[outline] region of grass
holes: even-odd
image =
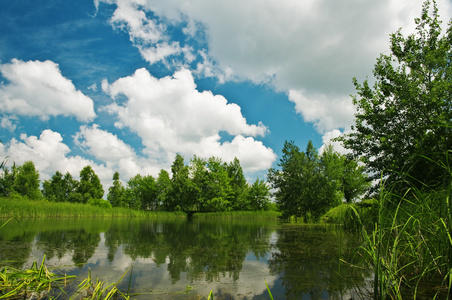
[[[68,280],[75,278],[75,276],[58,276],[48,270],[44,263],[45,261],[45,255],[39,267],[35,261],[31,267],[31,268],[24,270],[20,270],[9,267],[4,267],[0,273],[0,299],[36,299],[47,298],[49,292],[57,290],[61,293],[65,293],[64,290]]]
[[[389,191],[382,191],[377,210],[377,221],[370,227],[362,222],[363,218],[355,206],[350,206],[355,220],[359,224],[364,242],[362,246],[358,249],[358,253],[364,258],[374,275],[372,294],[372,299],[452,299],[452,240],[450,200],[451,191],[450,187],[445,191],[419,191],[411,190],[400,196]]]
[[[116,207],[110,208],[103,208],[86,204],[71,203],[65,202],[56,203],[43,200],[35,201],[17,197],[12,198],[8,197],[0,197],[0,218],[49,218],[72,217],[147,217],[158,218],[162,217],[167,218],[176,218],[187,217],[183,212],[155,212]]]

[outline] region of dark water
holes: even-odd
[[[125,291],[130,280],[132,292],[144,293],[139,299],[206,299],[210,291],[214,292],[214,299],[270,299],[266,287],[267,283],[275,299],[358,299],[359,289],[363,286],[368,275],[360,268],[352,267],[341,260],[359,265],[358,256],[354,250],[358,243],[356,237],[336,227],[321,225],[282,225],[272,221],[189,221],[185,220],[159,221],[143,219],[54,219],[50,220],[26,220],[10,222],[0,232],[0,260],[19,268],[30,267],[34,260],[40,262],[45,254],[47,267],[59,267],[54,271],[77,275],[81,279],[86,278],[90,269],[93,277],[109,282],[116,282],[125,272],[129,271],[119,287]]]

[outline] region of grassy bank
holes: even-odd
[[[44,200],[34,201],[21,198],[10,198],[0,197],[0,218],[50,218],[73,217],[130,217],[177,218],[186,217],[186,214],[182,212],[155,212],[136,210],[116,207],[112,208],[103,208],[86,204],[70,203],[65,202],[61,203],[50,202]]]
[[[281,216],[281,212],[271,211],[235,211],[231,212],[219,212],[197,213],[193,213],[193,218],[198,219],[276,219]]]
[[[329,211],[323,218],[324,222],[340,224],[347,230],[358,230],[363,236],[363,245],[357,249],[357,254],[365,259],[369,268],[374,273],[373,299],[452,299],[452,205],[451,200],[452,184],[444,189],[418,190],[409,190],[403,195],[394,194],[389,190],[382,190],[379,199],[353,204],[344,204]]]

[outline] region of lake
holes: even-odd
[[[368,284],[369,274],[362,268],[350,266],[361,264],[355,248],[360,243],[354,235],[343,231],[340,227],[325,225],[291,225],[265,220],[157,220],[141,218],[133,219],[111,218],[77,219],[64,218],[47,220],[37,219],[13,221],[0,230],[0,261],[10,261],[10,265],[20,268],[31,266],[34,260],[40,262],[46,255],[46,264],[49,268],[58,267],[55,271],[77,276],[78,280],[82,280],[88,276],[88,272],[104,281],[115,282],[129,269],[129,272],[119,286],[120,290],[127,290],[130,277],[131,291],[144,294],[133,299],[206,299],[211,290],[214,294],[214,299],[271,299],[265,287],[267,283],[275,299],[356,299],[364,293],[363,287]],[[73,282],[71,289],[75,289],[77,282]]]

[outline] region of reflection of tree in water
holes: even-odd
[[[37,235],[37,240],[36,247],[44,252],[49,259],[55,257],[60,259],[67,253],[72,252],[72,261],[76,264],[85,264],[93,255],[100,241],[100,234],[96,232],[89,232],[83,228],[78,230],[61,230],[41,232]]]
[[[353,268],[340,262],[340,258],[349,261],[359,258],[354,256],[353,251],[358,242],[355,236],[345,233],[339,228],[328,226],[285,226],[277,231],[278,237],[276,244],[277,249],[269,260],[270,272],[275,275],[280,274],[281,282],[285,289],[285,295],[287,299],[300,299],[308,295],[313,299],[325,298],[334,299],[341,299],[344,293],[363,281],[365,275],[361,269]]]
[[[203,279],[209,282],[219,280],[220,276],[228,276],[235,281],[239,279],[239,275],[242,269],[242,264],[248,252],[254,253],[258,258],[263,256],[269,249],[269,237],[273,230],[259,224],[247,222],[218,222],[198,221],[188,222],[184,221],[154,222],[150,221],[131,224],[128,230],[116,230],[112,227],[106,234],[106,244],[109,249],[116,249],[117,245],[123,245],[123,251],[133,259],[140,258],[153,258],[157,265],[165,264],[168,259],[168,271],[173,282],[177,282],[180,278],[181,273],[187,273],[188,280]]]
[[[19,269],[23,268],[25,263],[29,257],[32,249],[32,244],[34,237],[34,233],[27,233],[21,232],[19,235],[11,237],[7,239],[0,235],[0,262]]]

